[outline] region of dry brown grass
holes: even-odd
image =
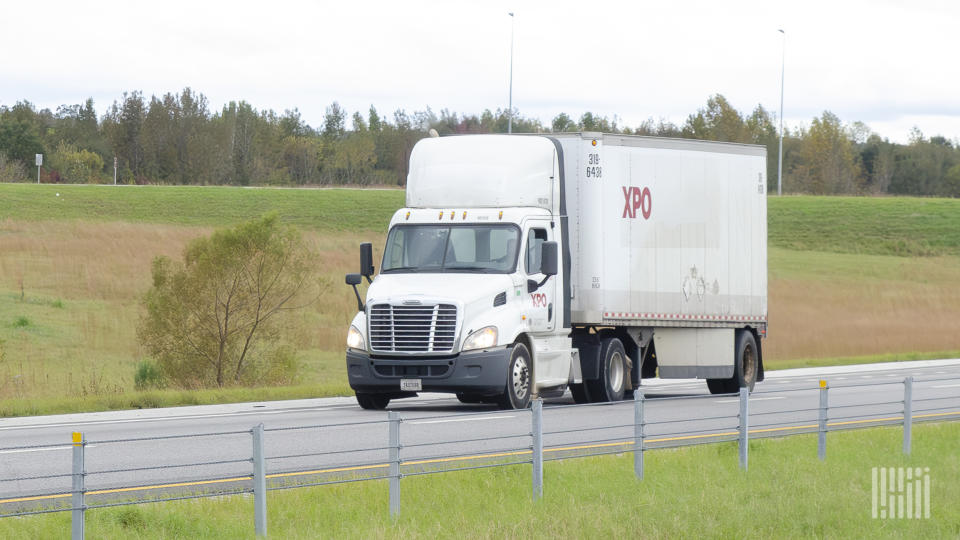
[[[139,300],[150,284],[150,264],[156,255],[179,257],[189,240],[210,232],[209,228],[163,225],[68,222],[16,222],[8,220],[0,224],[0,339],[4,340],[5,359],[0,365],[0,398],[101,395],[132,390],[134,368],[143,356],[136,339],[136,327],[140,314]],[[312,231],[303,234],[320,256],[314,279],[323,293],[311,307],[295,313],[287,322],[302,362],[301,381],[308,384],[343,378],[342,350],[346,327],[357,309],[351,289],[343,284],[343,275],[359,267],[358,245],[363,240],[383,244],[383,234],[355,234],[321,235]],[[18,328],[13,322],[24,316],[31,324]]]
[[[833,254],[772,250],[769,308],[770,335],[765,344],[765,357],[773,361],[801,358],[830,358],[897,353],[948,351],[960,349],[960,257],[914,258]]]
[[[6,354],[0,365],[0,399],[109,395],[132,390],[134,368],[142,358],[135,331],[140,312],[139,298],[150,285],[150,263],[157,254],[179,257],[189,240],[210,232],[210,228],[167,225],[41,221],[24,222],[0,221],[0,335]],[[797,358],[823,358],[960,349],[960,257],[913,258],[815,253],[770,249],[770,337],[764,345],[768,365]],[[321,260],[314,277],[324,292],[314,305],[297,313],[288,323],[303,366],[300,383],[309,384],[346,380],[342,351],[346,327],[357,309],[353,293],[343,282],[343,275],[359,268],[358,244],[365,240],[382,247],[384,234],[328,233],[304,232]],[[29,322],[25,325],[16,324],[21,317]]]

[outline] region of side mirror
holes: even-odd
[[[554,276],[558,274],[558,244],[554,241],[550,241],[548,242],[544,242],[541,246],[541,273],[547,276]]]
[[[372,249],[372,243],[360,243],[360,274],[370,280],[374,273]]]
[[[362,281],[362,276],[357,273],[348,273],[345,277],[346,284],[352,286],[357,300],[358,311],[364,311],[365,309],[364,305],[359,294],[357,287]]]

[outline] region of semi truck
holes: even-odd
[[[416,396],[420,392],[449,392],[465,403],[494,403],[503,408],[525,408],[533,397],[557,397],[569,390],[576,403],[615,401],[630,395],[646,377],[705,379],[711,393],[733,393],[764,379],[762,343],[767,333],[767,281],[766,152],[763,146],[586,132],[537,135],[469,135],[425,138],[415,145],[410,156],[404,206],[391,217],[378,274],[369,243],[360,244],[360,273],[346,274],[359,308],[348,329],[346,355],[349,382],[362,408],[383,409],[394,399]],[[368,284],[364,298],[358,288],[365,278]]]

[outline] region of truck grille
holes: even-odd
[[[372,350],[378,352],[400,352],[404,353],[429,352],[452,352],[455,339],[457,312],[456,306],[451,304],[423,305],[412,306],[383,304],[376,304],[370,308],[369,331]]]

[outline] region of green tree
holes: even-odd
[[[97,183],[101,181],[102,171],[104,166],[103,159],[97,154],[84,149],[79,149],[74,145],[61,141],[58,145],[50,160],[50,166],[57,171],[65,181],[72,183]]]
[[[577,127],[576,123],[565,113],[562,112],[553,118],[551,125],[552,132],[562,132],[575,131]]]
[[[801,163],[791,174],[795,174],[800,184],[806,191],[817,194],[857,193],[861,186],[860,167],[856,160],[852,143],[838,117],[826,110],[820,118],[814,118],[810,128],[803,139],[799,157]]]
[[[282,225],[275,214],[193,240],[184,251],[183,263],[161,256],[154,260],[152,270],[153,284],[143,300],[145,311],[138,328],[138,339],[160,366],[166,379],[184,388],[287,382],[295,375],[296,363],[290,348],[284,345],[283,315],[313,302],[308,280],[315,261],[312,253],[294,227]]]

